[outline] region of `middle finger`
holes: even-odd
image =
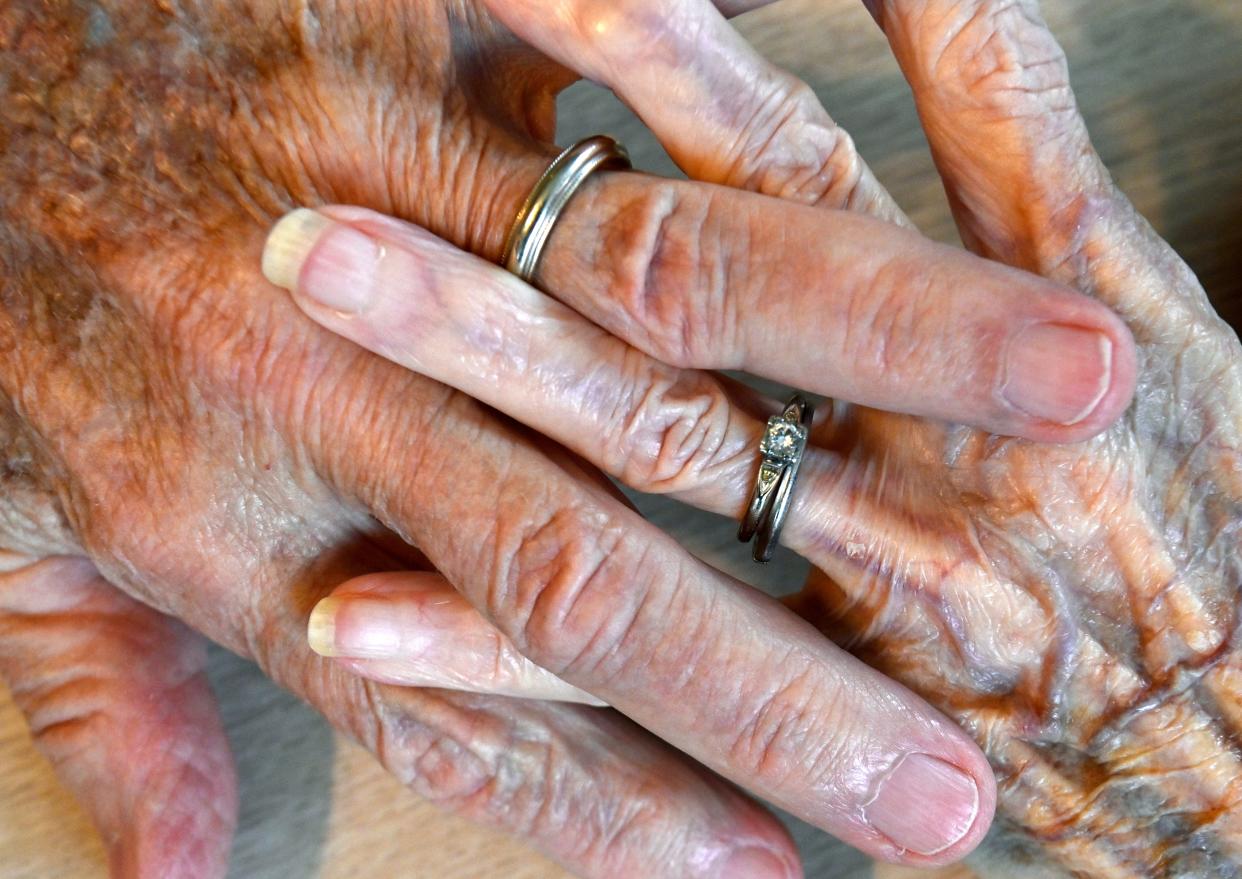
[[[580,74],[609,87],[650,127],[673,159],[692,178],[825,207],[846,207],[901,224],[909,221],[862,160],[848,134],[834,122],[811,89],[796,77],[766,61],[724,18],[766,5],[772,0],[696,0],[671,4],[655,0],[562,0],[554,4],[532,0],[484,0],[489,9],[521,37]]]

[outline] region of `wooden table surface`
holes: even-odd
[[[1197,270],[1224,315],[1237,326],[1242,315],[1242,1],[1218,0],[1045,0],[1045,12],[1067,49],[1081,103],[1100,149],[1122,188]],[[265,680],[252,665],[219,651],[211,667],[240,770],[242,809],[231,874],[239,879],[336,879],[340,877],[412,877],[416,879],[553,879],[566,875],[518,842],[472,826],[415,801],[355,746],[334,735],[312,712]],[[920,226],[936,238],[955,240],[949,215],[907,92],[880,36],[856,0],[789,0],[740,20],[739,27],[766,55],[808,80],[837,119],[850,130],[874,169]],[[0,688],[0,879],[92,879],[106,875],[102,847],[86,820],[33,748],[22,720]],[[654,143],[616,102],[593,88],[578,86],[564,99],[562,143],[582,134],[605,130],[622,136],[646,170],[672,171]],[[648,499],[642,507],[698,553],[740,576],[755,579],[726,522]],[[878,867],[811,828],[794,824],[811,879],[904,879],[925,874]],[[801,563],[786,557],[764,572],[764,588],[785,589],[801,580]]]

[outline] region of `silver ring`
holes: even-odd
[[[628,153],[621,144],[607,136],[599,135],[581,141],[562,152],[552,163],[536,184],[520,209],[507,237],[502,264],[506,269],[528,283],[533,282],[543,250],[560,215],[578,189],[593,172],[603,167],[626,170],[632,167]]]
[[[813,405],[799,395],[793,395],[781,414],[770,418],[760,443],[761,462],[749,503],[738,530],[739,542],[753,541],[752,556],[757,563],[766,563],[771,559],[791,503],[793,490],[804,454],[814,411]]]

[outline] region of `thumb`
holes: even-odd
[[[55,558],[37,562],[0,554],[0,674],[26,717],[39,749],[51,760],[60,779],[84,805],[102,835],[110,857],[112,876],[127,879],[206,879],[224,876],[237,807],[235,774],[214,699],[204,674],[205,643],[178,623],[125,596],[102,579],[90,563],[79,559]]]

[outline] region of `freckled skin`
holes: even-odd
[[[362,462],[407,466],[442,416],[481,433],[486,415],[459,395],[388,366],[314,327],[257,274],[262,238],[274,219],[296,204],[356,203],[413,220],[465,249],[495,258],[512,209],[542,168],[530,153],[554,128],[552,96],[568,74],[520,45],[466,2],[356,3],[348,11],[289,3],[0,4],[0,546],[33,556],[82,555],[141,606],[77,569],[75,583],[112,610],[122,631],[150,628],[156,607],[249,657],[365,743],[413,789],[470,816],[525,833],[568,865],[600,875],[648,875],[600,841],[616,825],[659,841],[682,832],[670,789],[736,807],[737,796],[611,718],[607,747],[581,712],[428,692],[381,692],[308,655],[300,628],[313,601],[342,579],[371,570],[422,565],[425,561],[331,488],[333,475]],[[1097,203],[1042,202],[1013,185],[1033,233],[997,236],[1020,210],[954,195],[969,239],[982,251],[1095,292],[1124,313],[1148,357],[1135,408],[1117,427],[1085,445],[1049,448],[842,406],[817,436],[841,461],[823,489],[840,492],[842,514],[799,549],[822,566],[795,606],[827,632],[939,705],[981,740],[998,771],[1011,840],[1082,876],[1165,876],[1242,862],[1238,800],[1241,661],[1234,646],[1238,564],[1240,363],[1236,338],[1211,315],[1193,278],[1136,217]],[[24,619],[63,583],[41,574],[6,578],[2,614]],[[203,877],[221,873],[232,794],[226,784],[206,795],[222,818],[193,839],[214,853],[195,867]],[[547,825],[546,794],[530,777],[568,794],[573,829]],[[372,445],[336,451],[334,430],[383,422]],[[658,768],[670,787],[615,780],[627,759]],[[193,640],[171,625],[158,646],[193,668]],[[48,704],[69,715],[88,716],[91,706],[72,691],[55,691]],[[84,792],[102,828],[126,807]],[[202,705],[195,693],[175,703],[174,722],[201,720]],[[962,66],[988,82],[987,52],[974,51]],[[164,791],[178,816],[200,789]],[[179,858],[172,832],[147,864]],[[74,741],[43,741],[45,749],[71,760]],[[486,530],[502,509],[457,526]],[[2,667],[11,678],[27,665],[16,651]],[[54,626],[35,640],[55,646]]]
[[[107,644],[83,643],[58,624],[92,618],[72,600],[45,623],[35,610],[65,588],[55,564],[20,562],[4,577],[0,626],[18,626],[26,638],[7,640],[0,673],[52,715],[101,721],[54,725],[60,739],[36,736],[107,835],[117,876],[223,876],[235,806],[225,744],[205,691],[166,693],[171,720],[144,716],[124,675],[75,658],[116,654],[115,670],[153,655],[124,645],[164,611],[261,665],[274,679],[315,705],[419,794],[476,820],[518,833],[582,875],[651,875],[647,852],[708,872],[735,839],[755,837],[788,848],[785,832],[756,806],[627,722],[572,707],[374,686],[311,654],[304,637],[308,609],[333,586],[360,573],[426,566],[423,557],[330,487],[332,477],[351,468],[414,468],[422,437],[448,423],[460,442],[491,436],[483,453],[502,470],[513,438],[496,439],[491,414],[434,383],[405,373],[316,328],[258,272],[263,239],[276,218],[299,204],[356,203],[414,220],[461,247],[496,259],[511,212],[543,168],[557,90],[570,79],[463,2],[294,3],[0,3],[0,377],[0,547],[28,557],[85,556],[117,590],[90,574],[92,599],[114,608],[110,627],[89,629]],[[197,656],[197,637],[169,621],[158,651]],[[150,758],[188,723],[203,732],[193,755],[168,747],[168,761]],[[158,823],[191,812],[220,817],[192,827]],[[491,529],[497,510],[486,508],[457,529]],[[47,663],[33,664],[20,651],[29,642],[48,650]],[[52,668],[81,676],[80,686],[60,686]],[[208,771],[218,785],[178,784]],[[89,697],[116,693],[106,707]]]
[[[507,184],[505,140],[516,157],[522,134],[509,114],[470,106],[461,80],[476,41],[488,41],[489,62],[502,70],[518,49],[463,11],[370,4],[327,28],[316,13],[260,3],[168,11],[155,4],[54,4],[38,9],[12,3],[0,12],[4,98],[0,249],[3,259],[0,343],[6,351],[0,384],[13,412],[5,477],[29,496],[38,483],[48,509],[64,522],[61,550],[94,547],[102,510],[115,524],[118,508],[157,503],[181,510],[186,520],[237,509],[256,494],[324,515],[320,480],[290,453],[308,405],[331,407],[324,388],[362,383],[374,365],[310,327],[281,295],[256,278],[257,249],[270,222],[293,205],[349,200],[415,216],[467,248],[495,252],[504,227],[489,199],[506,211],[525,178]],[[434,190],[428,185],[442,167],[472,168],[502,181],[496,191]],[[521,100],[549,89],[543,75],[506,79]],[[379,25],[401,14],[434,21],[454,36],[447,41],[427,27]]]

